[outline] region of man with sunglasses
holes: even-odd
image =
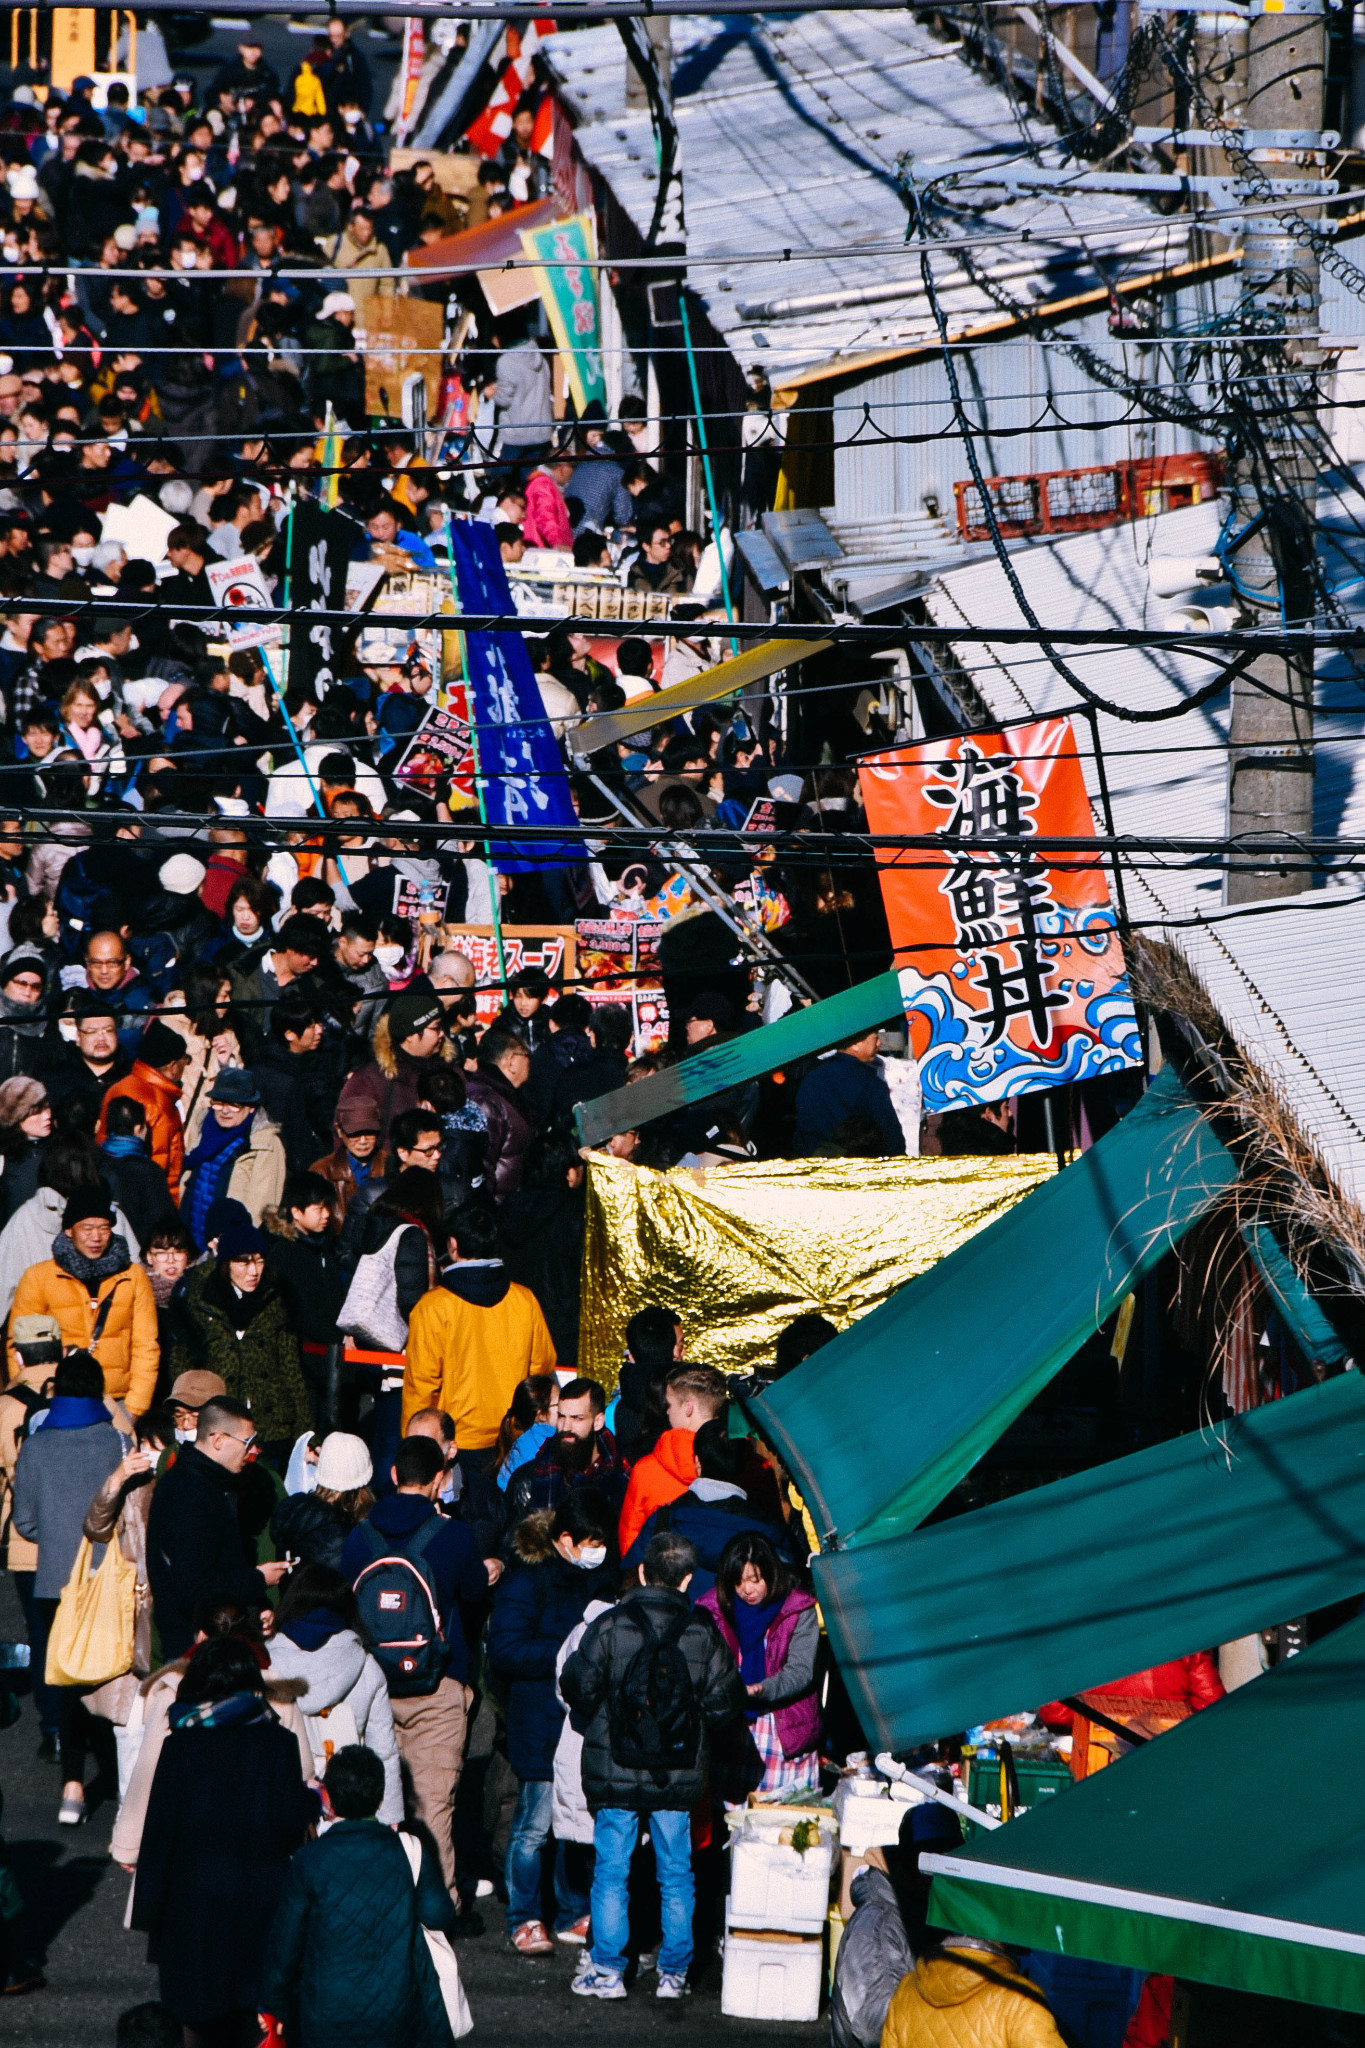
[[[238,1482],[257,1442],[249,1408],[228,1396],[216,1396],[199,1409],[195,1442],[182,1448],[171,1467],[156,1481],[148,1522],[148,1575],[163,1653],[168,1662],[182,1655],[192,1643],[200,1610],[215,1600],[233,1596],[258,1609],[268,1605],[268,1592],[290,1569],[282,1560],[255,1565],[238,1513]]]

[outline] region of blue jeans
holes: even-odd
[[[541,1851],[551,1834],[552,1786],[547,1782],[524,1782],[516,1805],[506,1854],[505,1875],[508,1894],[507,1925],[510,1934],[520,1926],[541,1916],[542,1870]],[[571,1927],[588,1914],[588,1896],[573,1889],[568,1880],[565,1843],[556,1843],[554,1882],[556,1905],[555,1930]]]
[[[600,1809],[595,1818],[596,1863],[591,1896],[593,1964],[617,1975],[625,1970],[628,1933],[628,1875],[639,1829],[639,1814],[623,1809]],[[691,1857],[690,1813],[684,1810],[662,1809],[647,1815],[662,1898],[662,1938],[658,1959],[659,1973],[685,1975],[693,1955],[692,1931],[695,1891]]]

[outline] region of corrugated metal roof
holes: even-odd
[[[1324,890],[1221,918],[1216,925],[1180,929],[1169,934],[1200,976],[1234,1037],[1279,1086],[1327,1165],[1348,1193],[1365,1204],[1365,1044],[1357,979],[1350,967],[1365,956],[1365,892]]]
[[[913,248],[887,255],[886,244],[902,244],[908,215],[897,185],[896,158],[909,150],[920,163],[1017,149],[1029,116],[908,13],[813,13],[789,19],[673,17],[673,74],[690,256],[734,258],[726,270],[696,269],[689,280],[738,357],[763,361],[773,379],[829,357],[929,338],[933,333]],[[1005,266],[1011,289],[1030,297],[1029,281],[1045,274],[1048,298],[1096,283],[1086,246],[1145,253],[1135,268],[1153,269],[1183,257],[1188,222],[1162,218],[1128,195],[1057,193],[960,216],[963,229],[1058,230],[1066,246],[1033,252],[1016,243]],[[541,44],[574,119],[578,144],[643,232],[652,215],[657,179],[648,111],[624,106],[625,56],[618,33],[606,26],[558,35]],[[947,254],[938,258],[941,297],[950,317],[994,310],[983,293],[953,271]],[[754,250],[793,252],[789,265],[746,263]],[[1030,130],[1060,163],[1056,131],[1036,122]],[[819,249],[841,251],[834,258],[802,254]],[[858,245],[881,245],[861,258]]]

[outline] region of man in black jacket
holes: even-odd
[[[594,1819],[595,1867],[591,1897],[592,1945],[582,1951],[572,1990],[580,1996],[623,1999],[628,1925],[628,1874],[642,1813],[647,1813],[662,1897],[663,1937],[658,1956],[657,1998],[684,1997],[693,1950],[694,1883],[691,1862],[690,1813],[709,1783],[709,1732],[741,1714],[746,1696],[737,1667],[708,1614],[690,1608],[686,1595],[698,1558],[691,1542],[671,1531],[654,1538],[639,1569],[639,1589],[630,1590],[613,1610],[593,1621],[560,1673],[560,1688],[577,1728],[584,1733],[581,1782]],[[647,1675],[636,1659],[652,1657],[648,1675],[651,1700],[673,1698],[657,1722],[630,1711]],[[633,1758],[621,1754],[627,1742],[642,1743]]]
[[[163,1654],[168,1661],[182,1656],[193,1642],[199,1610],[216,1598],[235,1597],[258,1609],[266,1605],[268,1592],[290,1569],[282,1560],[253,1565],[249,1561],[238,1517],[235,1484],[257,1439],[248,1407],[225,1395],[205,1404],[198,1413],[196,1443],[181,1450],[173,1466],[156,1482],[148,1518],[148,1575]]]

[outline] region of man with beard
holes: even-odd
[[[607,1500],[614,1514],[619,1511],[626,1484],[613,1436],[605,1425],[606,1394],[598,1382],[577,1377],[561,1389],[556,1433],[531,1462],[518,1471],[508,1489],[509,1523],[514,1526],[527,1512],[556,1508],[567,1491],[588,1486]]]

